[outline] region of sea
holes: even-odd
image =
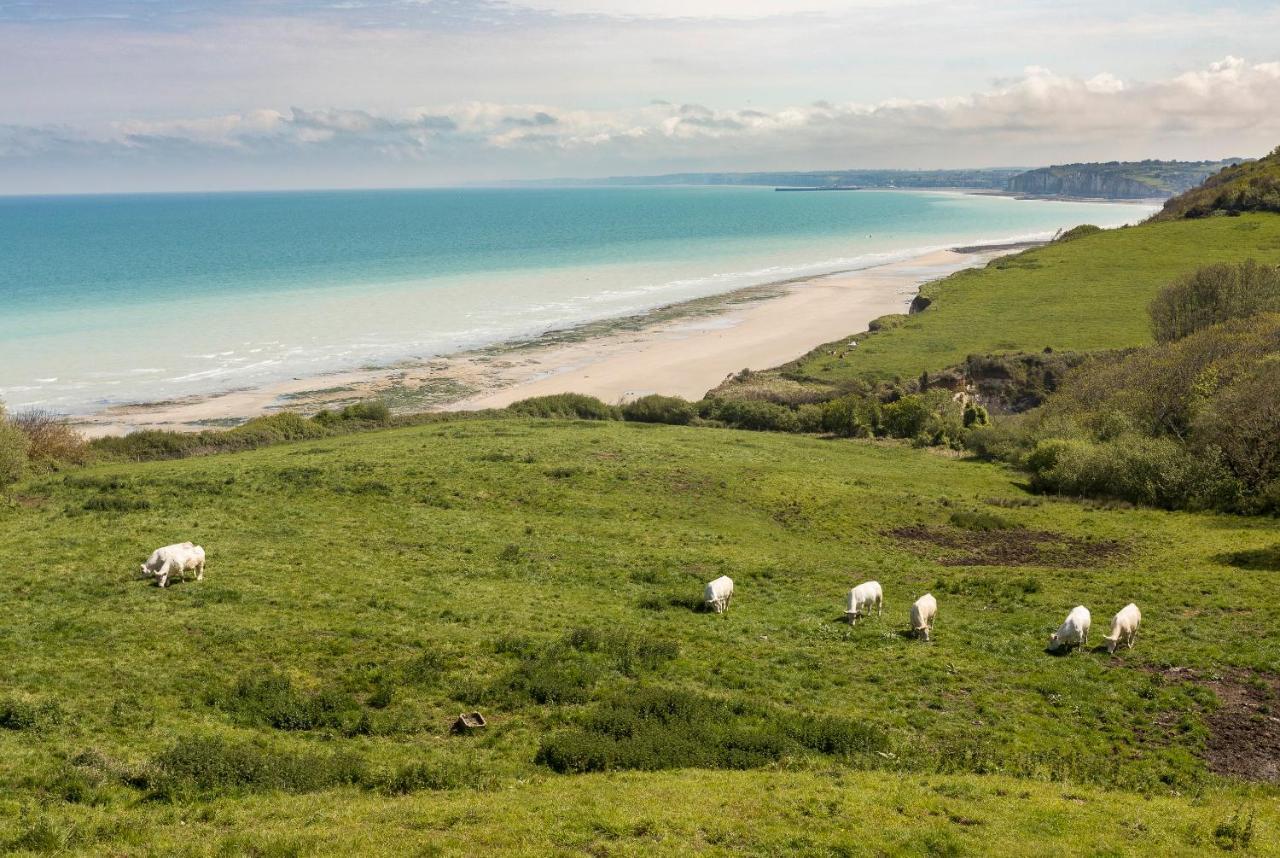
[[[755,187],[575,187],[29,197],[0,197],[0,398],[10,410],[38,408],[77,416],[120,404],[162,402],[355,369],[419,360],[779,280],[870,267],[943,247],[1042,238],[1081,223],[1116,226],[1143,219],[1152,208],[1125,204],[1030,200],[949,192],[874,190],[781,193]]]

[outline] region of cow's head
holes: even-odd
[[[144,563],[140,565],[141,577],[146,577],[151,573],[147,565]]]
[[[1055,649],[1059,648],[1060,644],[1059,634],[1055,632],[1050,635],[1049,640],[1049,645],[1050,649]]]

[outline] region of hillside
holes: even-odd
[[[1249,215],[1231,219],[1151,223],[1136,227],[1099,232],[996,260],[984,269],[965,271],[924,287],[921,294],[929,301],[925,312],[889,319],[881,331],[828,344],[780,371],[788,377],[816,384],[837,384],[853,378],[906,379],[961,363],[970,355],[1011,352],[1038,352],[1048,347],[1061,351],[1081,351],[1139,346],[1152,341],[1145,309],[1160,287],[1178,275],[1210,262],[1248,260],[1280,262],[1280,218],[1269,215]]]
[[[1182,218],[1197,218],[1219,213],[1237,214],[1243,212],[1264,211],[1280,213],[1280,146],[1266,157],[1224,168],[1207,179],[1202,185],[1167,201],[1162,210],[1152,219],[1159,220],[1170,220]]]
[[[899,446],[766,433],[584,421],[507,419],[441,423],[171,462],[105,465],[28,480],[0,510],[0,606],[11,619],[1,637],[0,842],[15,850],[73,848],[93,853],[273,854],[429,852],[803,854],[1033,854],[1071,837],[1085,853],[1192,855],[1217,846],[1273,852],[1280,826],[1274,786],[1241,786],[1233,777],[1268,778],[1268,727],[1250,727],[1253,711],[1276,704],[1280,606],[1274,598],[1276,524],[1222,516],[1101,508],[1027,498],[1011,471]],[[1132,598],[1148,616],[1136,650],[1055,657],[1044,652],[1045,636],[1077,601],[1094,606],[1095,624]],[[180,537],[209,548],[207,578],[160,589],[134,576],[147,549]],[[875,577],[886,587],[886,615],[851,628],[841,622],[842,595],[854,581]],[[903,636],[909,600],[931,589],[942,607],[933,644]],[[739,583],[733,608],[722,617],[695,611],[703,582],[724,572]],[[480,736],[449,736],[454,716],[478,707],[491,723]],[[570,774],[608,760],[630,774]]]
[[[1206,178],[1224,167],[1238,163],[1240,159],[1229,159],[1221,161],[1190,162],[1149,160],[1138,162],[1080,163],[1054,166],[1032,170],[1010,178],[1005,188],[1011,192],[1041,196],[1062,196],[1113,199],[1137,199],[1172,196],[1197,186]]]

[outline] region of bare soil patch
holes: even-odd
[[[1205,718],[1211,734],[1206,749],[1206,762],[1215,773],[1253,781],[1280,783],[1280,674],[1240,670],[1234,670],[1222,676],[1209,678],[1190,668],[1170,668],[1159,672],[1167,679],[1175,681],[1192,681],[1212,690],[1221,704]]]
[[[1113,540],[1093,540],[1046,531],[1022,528],[977,532],[944,526],[911,525],[893,529],[887,533],[921,555],[931,557],[944,566],[1041,566],[1065,568],[1080,568],[1098,565],[1127,552],[1127,544]]]

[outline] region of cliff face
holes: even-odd
[[[1217,162],[1186,162],[1154,161],[1064,165],[1037,169],[1012,177],[1007,184],[1007,190],[1017,193],[1052,196],[1067,196],[1118,199],[1165,198],[1194,187],[1219,169],[1237,161],[1233,160]]]
[[[1008,189],[1017,193],[1117,199],[1134,199],[1169,196],[1171,192],[1127,177],[1112,175],[1086,170],[1074,170],[1058,172],[1048,169],[1029,172],[1013,178],[1008,182]]]

